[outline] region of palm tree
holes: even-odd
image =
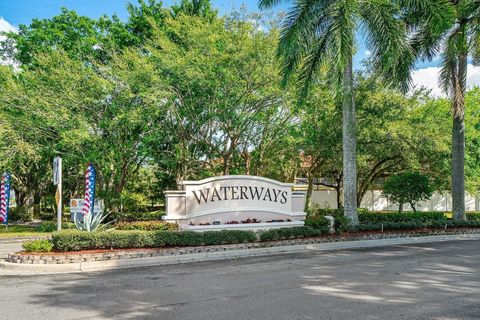
[[[387,0],[295,0],[285,19],[281,34],[278,50],[285,83],[294,74],[299,74],[298,81],[305,95],[309,87],[315,83],[316,73],[323,67],[328,69],[330,79],[334,79],[341,83],[343,118],[343,159],[344,211],[346,216],[350,218],[352,224],[358,224],[356,186],[357,175],[356,170],[356,133],[352,59],[356,46],[356,36],[358,32],[364,32],[371,52],[372,67],[385,74],[389,72],[389,78],[394,83],[402,83],[398,79],[402,78],[397,66],[399,54],[410,52],[405,44],[405,23],[400,17],[397,3]],[[259,4],[260,8],[269,8],[280,3],[280,0],[260,0]]]
[[[416,57],[430,60],[438,54],[441,54],[441,60],[440,83],[444,91],[451,99],[453,121],[452,132],[452,168],[451,175],[452,207],[454,220],[466,220],[465,209],[465,186],[464,173],[465,151],[465,127],[464,122],[467,67],[469,55],[471,55],[473,64],[480,65],[480,0],[452,0],[448,1],[436,0],[405,0],[402,4],[405,10],[405,20],[411,28],[409,38]],[[409,68],[413,67],[414,60],[412,60]]]

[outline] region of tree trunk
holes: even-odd
[[[417,211],[413,202],[410,202],[410,205],[413,211],[416,212]]]
[[[41,211],[41,200],[43,196],[43,195],[40,191],[36,191],[34,192],[33,201],[33,213],[35,218],[36,218],[40,217]]]
[[[459,58],[458,74],[453,81],[453,117],[452,140],[452,208],[453,218],[456,220],[466,220],[465,209],[465,178],[464,173],[465,151],[465,135],[464,112],[465,88],[466,84],[465,82],[467,70],[467,56],[462,54]]]
[[[402,213],[403,211],[403,203],[399,203],[399,213]]]
[[[308,172],[307,175],[308,185],[306,197],[304,210],[305,212],[309,209],[313,190],[313,174],[310,172]]]
[[[353,91],[353,79],[352,60],[351,56],[345,66],[344,65],[342,90],[343,106],[343,169],[343,197],[344,213],[350,220],[352,225],[358,225],[356,182],[356,138],[355,109]]]
[[[223,158],[224,162],[223,167],[223,175],[229,175],[230,171],[230,155],[225,155]]]
[[[336,184],[335,188],[336,192],[337,209],[338,208],[343,208],[343,187],[342,183],[343,179],[343,173],[342,173],[335,178]]]

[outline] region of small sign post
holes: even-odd
[[[61,231],[62,217],[62,158],[58,157],[55,157],[53,163],[53,183],[58,186],[57,189],[56,195],[55,197],[57,205],[57,231]]]

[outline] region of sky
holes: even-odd
[[[33,18],[49,18],[59,13],[62,6],[74,10],[81,15],[85,15],[93,18],[97,18],[105,14],[110,16],[116,14],[121,20],[126,20],[128,16],[126,6],[128,2],[137,2],[137,0],[24,0],[0,0],[0,31],[13,31],[21,24],[29,24]],[[422,62],[417,62],[417,68],[412,75],[414,84],[418,87],[423,86],[432,90],[432,94],[436,96],[443,95],[438,85],[438,58],[432,61]],[[249,12],[258,12],[258,0],[244,0],[240,1],[230,0],[212,0],[212,6],[217,9],[221,15],[227,15],[231,12],[245,6]],[[363,40],[363,35],[359,34],[359,45],[357,49],[357,53],[354,58],[354,65],[356,69],[361,68],[361,61],[367,57],[370,53]],[[474,67],[469,65],[467,82],[467,86],[480,85],[480,67]],[[284,12],[288,11],[289,4],[282,4],[273,11],[276,12]],[[175,3],[175,0],[163,0],[164,6],[169,6]]]

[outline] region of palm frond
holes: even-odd
[[[336,0],[319,1],[321,0],[298,0],[285,19],[281,34],[277,53],[281,61],[282,83],[285,85],[301,66],[304,60],[311,50],[311,46],[324,34],[325,30],[329,25],[329,13],[331,6]]]
[[[456,57],[457,56],[452,55],[445,51],[442,53],[441,60],[441,67],[439,77],[439,84],[444,92],[448,95],[452,94],[453,84],[453,78],[455,77],[458,63]]]
[[[282,3],[285,3],[290,1],[288,0],[259,0],[259,1],[258,5],[260,9],[268,9],[276,6]]]
[[[375,70],[385,78],[388,82],[406,90],[410,83],[410,73],[414,66],[415,58],[413,50],[409,45],[407,37],[407,27],[404,21],[399,18],[399,7],[389,0],[368,0],[360,7],[360,14],[362,18],[362,24],[367,34],[367,45],[372,54],[371,61]]]
[[[356,46],[355,32],[356,28],[356,15],[358,8],[358,1],[353,1],[345,0],[343,1],[339,1],[332,5],[331,13],[331,27],[329,30],[330,36],[332,39],[330,47],[332,54],[336,56],[335,64],[341,71],[345,64],[349,63],[354,53]]]
[[[401,18],[405,21],[407,30],[410,35],[409,40],[414,51],[415,56],[425,60],[430,60],[439,54],[445,33],[455,24],[456,15],[455,6],[450,0],[401,0],[398,2],[401,9]]]
[[[300,69],[299,75],[298,77],[301,90],[300,95],[300,102],[304,100],[308,95],[309,89],[314,80],[315,76],[320,69],[321,65],[326,65],[328,61],[332,59],[331,50],[331,45],[332,39],[331,34],[327,27],[327,32],[324,32],[321,37],[317,38],[315,42],[311,44]],[[333,69],[334,64],[330,63],[328,67],[330,75],[335,72]],[[329,79],[335,78],[339,78],[337,77],[332,77]]]
[[[480,65],[480,17],[478,18],[474,17],[476,18],[472,18],[468,27],[469,51],[471,55],[472,59],[472,63],[477,66]]]

